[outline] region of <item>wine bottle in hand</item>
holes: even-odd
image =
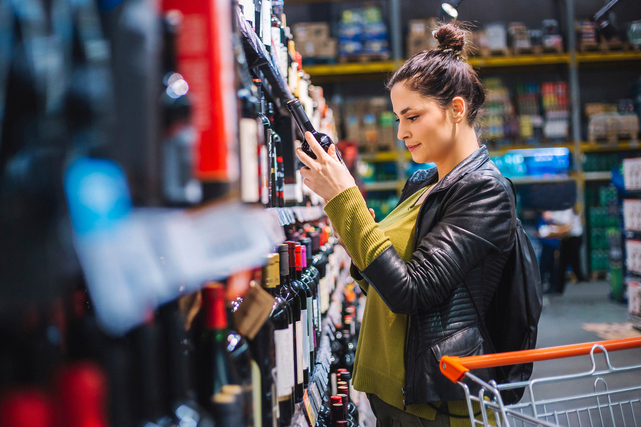
[[[303,135],[307,132],[311,132],[324,150],[328,152],[330,146],[334,144],[331,138],[326,134],[316,131],[300,102],[298,99],[295,98],[287,102],[287,106]],[[316,159],[317,157],[311,149],[307,141],[303,139],[301,148],[311,158]],[[343,163],[343,159],[336,148],[336,154],[340,162]]]

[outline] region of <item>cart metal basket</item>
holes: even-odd
[[[641,365],[622,367],[614,367],[611,362],[610,352],[641,347],[641,337],[613,340],[522,351],[466,357],[443,356],[440,361],[441,372],[448,378],[464,388],[472,427],[477,425],[506,427],[539,426],[618,427],[641,426]],[[488,384],[472,374],[470,370],[544,361],[588,355],[592,367],[582,372],[534,379],[518,383],[498,384],[493,380]],[[499,391],[525,387],[525,393],[520,402],[510,405],[504,404]],[[478,395],[472,395],[467,385],[461,381],[465,378],[482,386]],[[480,405],[480,414],[474,414],[473,406]],[[581,364],[577,358],[577,368]],[[589,367],[584,356],[583,361]]]

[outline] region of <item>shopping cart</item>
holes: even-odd
[[[571,426],[588,427],[641,426],[641,365],[618,367],[612,365],[609,352],[641,347],[641,337],[530,350],[466,357],[443,356],[440,361],[441,372],[448,378],[464,388],[472,427],[477,425],[509,427],[528,426]],[[498,384],[493,380],[487,383],[469,372],[470,370],[551,360],[579,356],[589,356],[592,368],[582,372],[544,378],[537,378],[517,383]],[[520,402],[510,405],[504,404],[499,391],[525,387],[524,395]],[[472,395],[469,388],[463,379],[477,383],[481,387],[478,395]],[[474,414],[473,407],[477,409],[480,405],[480,414]],[[576,359],[576,366],[580,367],[581,359]],[[589,367],[587,359],[582,361]]]

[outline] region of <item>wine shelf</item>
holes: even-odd
[[[270,212],[273,212],[278,215],[281,226],[291,225],[297,222],[309,222],[317,220],[325,216],[325,214],[321,206],[312,206],[308,207],[300,206],[295,207],[273,208],[266,209]]]
[[[266,96],[272,102],[279,108],[284,108],[287,101],[294,98],[285,80],[281,74],[278,68],[274,63],[270,53],[266,50],[264,45],[254,30],[250,28],[247,22],[238,11],[236,17],[242,38],[245,54],[250,68],[259,69],[262,73],[265,79],[261,79]],[[264,84],[266,80],[270,85]]]

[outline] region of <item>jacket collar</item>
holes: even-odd
[[[453,169],[436,185],[432,191],[432,193],[449,188],[449,187],[455,183],[468,173],[478,169],[490,159],[489,153],[485,145],[483,145],[461,162]],[[433,179],[433,176],[437,176],[436,168],[432,168],[436,171],[430,175],[428,179]]]

